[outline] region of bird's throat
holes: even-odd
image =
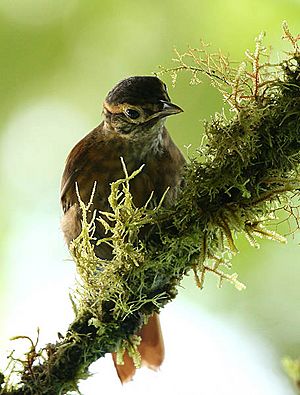
[[[136,153],[141,159],[150,156],[152,157],[159,156],[163,153],[164,149],[164,119],[155,124],[152,128],[138,134],[136,136],[133,140],[133,146]]]

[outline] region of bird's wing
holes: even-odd
[[[86,147],[86,137],[78,143],[75,146],[71,151],[67,158],[66,163],[61,182],[61,202],[65,213],[69,207],[66,206],[66,197],[71,188],[74,191],[76,178],[78,174],[86,164],[87,160],[87,156],[85,155]]]
[[[75,146],[67,157],[66,164],[63,174],[61,184],[61,203],[63,208],[64,214],[74,203],[72,197],[75,191],[75,184],[78,174],[85,166],[87,162],[87,156],[85,155],[86,147],[86,137],[77,144]]]
[[[102,164],[107,162],[107,158],[111,153],[111,144],[104,150],[100,149],[106,141],[103,133],[103,122],[77,143],[73,148],[67,158],[66,163],[61,182],[61,193],[60,197],[64,213],[75,203],[78,202],[75,186],[76,182],[81,182],[81,187],[86,190],[81,192],[89,191],[88,202],[90,195],[95,180],[92,180],[92,176],[96,174],[101,174],[105,179],[106,170]],[[91,189],[88,188],[91,183]],[[95,167],[97,171],[95,173]]]

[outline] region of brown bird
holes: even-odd
[[[182,109],[170,101],[166,86],[159,78],[152,76],[136,76],[122,80],[108,93],[103,106],[103,121],[74,147],[67,158],[65,169],[62,177],[61,190],[61,202],[64,214],[62,221],[62,228],[67,245],[81,233],[81,214],[74,184],[78,184],[81,197],[84,202],[88,204],[95,181],[96,187],[93,203],[93,209],[104,211],[110,211],[108,200],[111,183],[124,177],[120,157],[123,157],[129,174],[144,164],[143,170],[129,183],[135,206],[140,207],[144,205],[153,191],[154,200],[158,202],[169,187],[163,205],[170,205],[176,197],[181,184],[181,174],[185,161],[182,154],[171,138],[164,124],[167,116],[181,113]],[[158,315],[154,314],[138,333],[142,340],[139,349],[143,364],[155,370],[161,365],[164,357],[164,347]],[[115,353],[113,357],[118,375],[122,383],[131,380],[135,372],[134,363],[125,352],[124,365],[117,365]],[[94,248],[96,255],[103,259],[112,259],[112,251],[108,245],[102,243]],[[104,237],[104,227],[98,222],[94,236],[99,239]]]

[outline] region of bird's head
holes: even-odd
[[[103,105],[104,120],[107,126],[119,133],[137,138],[142,135],[152,134],[161,129],[165,118],[170,115],[174,115],[183,111],[181,108],[171,102],[168,94],[166,85],[158,78],[154,76],[135,76],[123,80],[116,85],[108,94]]]

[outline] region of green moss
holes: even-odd
[[[282,362],[284,369],[293,382],[294,382],[295,386],[298,390],[299,393],[300,391],[300,359],[293,359],[289,357],[285,357]]]

